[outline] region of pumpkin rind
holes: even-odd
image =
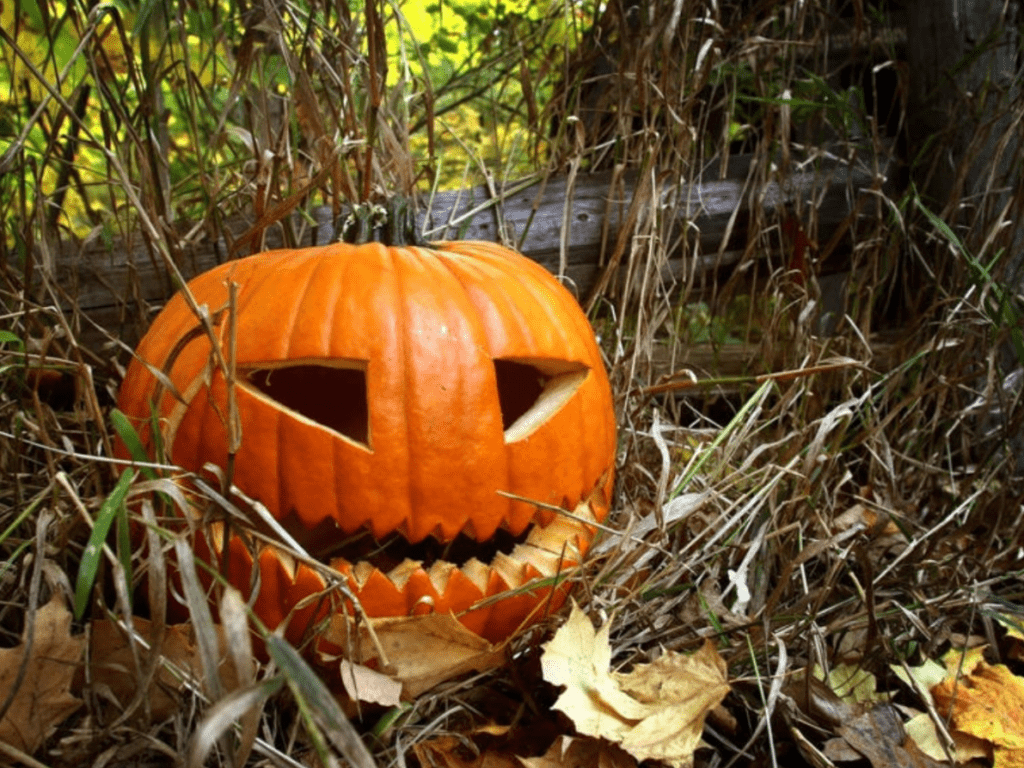
[[[222,265],[188,284],[196,301],[218,319],[214,329],[224,350],[233,330],[236,345],[236,399],[243,440],[234,460],[233,483],[247,495],[260,501],[279,521],[293,517],[302,529],[322,531],[324,520],[334,520],[340,538],[366,526],[377,539],[397,531],[414,543],[430,535],[445,543],[461,533],[486,542],[500,526],[519,536],[532,523],[548,525],[556,513],[500,495],[499,491],[567,509],[610,491],[616,428],[609,386],[592,330],[572,296],[540,265],[495,244],[440,243],[427,248],[389,248],[375,243],[268,252]],[[162,311],[137,349],[137,357],[165,373],[182,398],[178,400],[139,359],[130,364],[118,403],[149,444],[150,403],[155,403],[168,456],[176,464],[196,473],[208,462],[224,467],[228,455],[227,382],[214,364],[210,340],[201,332],[183,346],[180,342],[199,322],[179,294]],[[282,406],[246,377],[255,370],[272,379],[278,369],[302,364],[359,370],[365,374],[368,427],[365,442],[344,435]],[[494,359],[528,364],[552,377],[551,391],[566,390],[536,427],[506,433],[499,404]],[[259,602],[290,604],[324,579],[308,577],[302,564],[292,576],[279,554],[259,553],[263,590]],[[463,612],[478,598],[455,605],[417,573],[400,591],[403,600]],[[374,586],[375,576],[358,590],[364,606],[378,603],[381,613],[402,605]],[[447,592],[470,595],[474,579],[454,570],[447,580]],[[227,320],[228,280],[238,285],[234,329]],[[580,525],[570,549],[584,552],[593,529]],[[251,559],[230,579],[247,585]],[[604,519],[607,502],[591,505],[594,522]],[[267,612],[266,622],[283,619],[282,608]],[[232,540],[230,561],[247,547]]]

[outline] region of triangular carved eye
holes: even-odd
[[[494,359],[505,442],[510,443],[524,439],[545,423],[567,403],[578,390],[588,376],[589,369],[581,364],[544,360],[524,360]]]
[[[365,362],[347,361],[331,361],[335,364],[306,363],[267,366],[243,371],[244,379],[259,392],[289,410],[311,421],[336,432],[366,448],[370,448],[370,433]]]

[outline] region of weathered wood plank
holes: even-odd
[[[500,240],[499,220],[507,240],[556,274],[564,266],[563,279],[583,297],[593,286],[620,233],[639,180],[634,172],[615,177],[610,173],[577,176],[571,192],[566,176],[507,185],[512,192],[496,197],[485,187],[441,193],[433,199],[430,214],[420,221],[430,238]],[[718,161],[692,179],[657,179],[657,191],[649,198],[677,215],[680,225],[697,234],[704,259],[687,269],[698,274],[721,264],[715,259],[734,211],[739,210],[731,244],[744,245],[750,206],[759,205],[769,211],[799,201],[816,209],[819,240],[828,239],[850,212],[857,193],[884,182],[865,165],[828,157],[790,170],[783,185],[773,180],[761,189],[750,184],[751,156],[732,157],[722,178]],[[140,235],[108,245],[97,238],[83,244],[67,244],[56,254],[38,264],[86,315],[130,343],[137,338],[149,320],[147,311],[163,303],[177,289],[161,260],[150,251]],[[248,230],[252,221],[239,217],[224,222],[215,238],[204,227],[180,228],[167,235],[177,264],[186,279],[229,259],[230,245]],[[304,245],[329,242],[333,236],[329,210],[320,207],[312,212],[316,225],[297,215],[265,231],[262,250],[278,247],[289,241]],[[564,261],[560,252],[567,198],[571,194]],[[283,226],[291,229],[286,239]]]
[[[773,180],[762,190],[752,189],[747,181],[751,170],[752,156],[740,156],[730,159],[725,178],[717,178],[719,163],[710,164],[697,179],[659,180],[660,194],[655,196],[664,204],[674,191],[683,202],[676,210],[681,222],[688,220],[699,233],[702,253],[716,253],[735,209],[746,210],[754,199],[769,211],[799,199],[818,209],[819,239],[830,235],[851,210],[850,201],[858,191],[871,187],[876,178],[869,168],[829,158],[790,173],[783,186]],[[542,189],[539,184],[513,194],[498,206],[467,218],[469,212],[492,198],[484,186],[438,195],[430,219],[430,231],[444,238],[499,240],[497,222],[501,216],[507,233],[523,252],[558,273],[567,179],[562,177],[550,180]],[[625,218],[637,184],[636,173],[627,173],[616,190],[611,187],[611,172],[578,178],[573,191],[572,208],[569,218],[568,265],[599,263],[603,229],[607,226],[607,242],[613,243]],[[745,240],[745,228],[741,225],[735,233],[740,241]],[[455,223],[444,229],[446,220]]]

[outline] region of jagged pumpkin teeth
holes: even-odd
[[[357,587],[361,587],[366,583],[370,576],[376,569],[373,564],[365,561],[361,561],[352,566],[351,576]],[[348,565],[346,561],[340,560],[333,560],[331,564],[335,569],[341,570],[344,566]]]
[[[488,566],[476,559],[473,559],[463,565],[462,571],[471,582],[482,592],[486,589],[489,570]]]
[[[280,567],[284,572],[287,578],[292,581],[296,581],[296,576],[297,564],[293,556],[283,550],[278,549],[274,553],[278,561]]]
[[[458,570],[455,564],[444,561],[437,561],[430,567],[429,576],[434,589],[439,593],[444,593],[447,589],[450,579],[455,571]]]
[[[400,590],[405,588],[409,580],[417,571],[421,569],[421,565],[419,562],[407,559],[398,566],[387,573],[387,576],[395,585]]]
[[[154,321],[126,375],[118,402],[146,445],[154,446],[150,409],[155,409],[169,460],[198,474],[208,462],[223,469],[233,448],[232,482],[245,496],[256,500],[313,556],[329,558],[371,616],[400,616],[429,609],[454,612],[466,625],[490,640],[501,640],[528,616],[537,619],[564,600],[565,589],[539,590],[472,610],[475,603],[579,563],[595,530],[523,499],[573,509],[583,521],[602,522],[608,510],[615,452],[615,423],[610,388],[593,332],[574,298],[541,266],[499,245],[461,242],[419,247],[389,247],[376,243],[275,251],[223,264],[188,284],[195,302],[209,308],[215,339],[194,330],[200,325],[182,295],[174,297]],[[226,558],[213,558],[220,540],[213,535],[195,549],[213,562],[228,561],[228,578],[244,591],[258,581],[263,591],[253,599],[254,610],[272,628],[291,613],[287,636],[298,639],[328,608],[290,610],[316,588],[327,588],[323,576],[273,547],[247,553],[241,539],[231,541]],[[211,345],[235,338],[236,383],[231,394]],[[158,369],[183,397],[180,402],[148,367]],[[461,552],[455,565],[436,556],[450,547]],[[235,311],[228,313],[229,284],[234,284]],[[237,419],[228,419],[230,402],[235,403]]]
[[[501,576],[511,589],[522,585],[526,579],[526,574],[527,564],[503,553],[499,552],[492,562],[492,569]]]
[[[514,559],[520,562],[527,563],[542,573],[553,574],[558,572],[560,565],[563,570],[575,564],[579,558],[578,554],[574,557],[571,552],[563,553],[556,553],[530,547],[525,547],[513,553]]]

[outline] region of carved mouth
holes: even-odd
[[[556,610],[566,598],[565,578],[582,560],[597,530],[593,525],[603,519],[608,509],[603,481],[570,515],[557,515],[546,524],[535,521],[521,538],[506,533],[485,546],[470,540],[412,546],[406,543],[404,556],[399,542],[389,540],[385,546],[375,545],[370,536],[351,536],[343,558],[324,553],[326,569],[298,558],[284,549],[259,540],[246,542],[237,534],[229,540],[228,577],[233,584],[255,583],[253,568],[259,562],[259,584],[264,593],[258,601],[264,622],[272,628],[287,620],[286,637],[299,643],[307,628],[329,614],[339,613],[339,594],[329,586],[331,571],[346,578],[349,591],[358,599],[368,617],[391,617],[435,612],[452,613],[471,630],[492,641],[504,639],[537,610]],[[203,540],[215,552],[216,562],[222,563],[223,525],[212,524]],[[311,597],[320,595],[319,608],[310,607]],[[494,606],[504,602],[499,615]],[[460,558],[458,564],[444,557]],[[552,589],[560,579],[563,586]],[[367,559],[347,559],[366,555]]]
[[[461,567],[473,558],[489,563],[498,553],[511,554],[515,547],[525,542],[529,534],[529,528],[517,536],[501,528],[488,540],[481,542],[462,532],[449,542],[442,542],[431,536],[412,544],[400,533],[396,532],[378,541],[367,528],[346,536],[331,517],[312,529],[304,528],[296,514],[292,513],[281,521],[283,526],[312,557],[325,564],[338,560],[354,563],[368,562],[386,574],[405,560],[413,560],[427,567],[438,561],[445,561]]]

